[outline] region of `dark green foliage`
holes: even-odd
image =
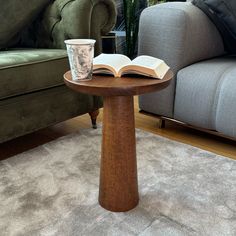
[[[126,55],[131,58],[132,58],[136,56],[136,50],[138,34],[139,24],[139,18],[142,11],[146,6],[147,8],[147,1],[145,0],[144,1],[140,0],[123,0],[124,17],[126,34]]]
[[[142,10],[148,6],[154,5],[159,3],[168,2],[172,0],[116,0],[117,10],[118,13],[117,22],[115,29],[116,30],[125,30],[126,32],[126,55],[130,57],[130,58],[134,58],[136,56],[137,52],[137,44],[139,25],[139,20]],[[184,0],[178,0],[179,1],[186,1]],[[171,1],[177,1],[173,0]]]

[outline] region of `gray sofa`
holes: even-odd
[[[236,139],[236,57],[225,54],[222,38],[215,26],[202,11],[189,2],[177,2],[161,4],[145,9],[142,14],[140,21],[139,44],[139,55],[145,54],[157,57],[166,61],[172,69],[175,75],[171,85],[163,91],[140,96],[139,101],[140,110],[157,115],[163,118],[170,118],[188,125],[231,138]]]

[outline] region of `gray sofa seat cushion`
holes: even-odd
[[[220,92],[219,97],[219,99],[216,114],[216,130],[226,135],[231,137],[236,138],[236,61],[235,63],[235,67],[227,73],[225,74],[223,83],[222,83]]]
[[[13,50],[0,52],[0,99],[23,94],[56,86],[63,84],[63,75],[69,68],[68,58],[65,50],[57,49],[24,49],[19,50]]]
[[[217,123],[220,124],[222,119],[221,111],[228,110],[221,104],[228,104],[230,99],[224,99],[228,92],[227,89],[223,89],[225,84],[228,79],[229,75],[235,71],[236,63],[236,57],[221,57],[223,58],[218,58],[196,63],[179,71],[177,75],[177,80],[174,113],[174,118],[183,122],[206,129],[217,130]],[[227,88],[236,91],[236,86],[232,87],[228,86]],[[233,80],[236,81],[236,75]],[[226,118],[227,114],[223,117]],[[236,101],[236,96],[234,101]],[[227,124],[227,119],[225,121]]]

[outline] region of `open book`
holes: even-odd
[[[93,73],[96,74],[108,74],[112,75],[116,77],[121,77],[122,75],[129,74],[137,74],[150,77],[161,79],[163,78],[169,69],[169,67],[163,60],[149,56],[139,56],[133,60],[131,61],[127,56],[119,54],[101,54],[93,59]]]

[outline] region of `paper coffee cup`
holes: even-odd
[[[84,81],[92,79],[93,66],[94,50],[94,45],[96,41],[97,40],[89,39],[70,39],[64,41],[66,45],[69,61],[72,76],[72,80]]]

